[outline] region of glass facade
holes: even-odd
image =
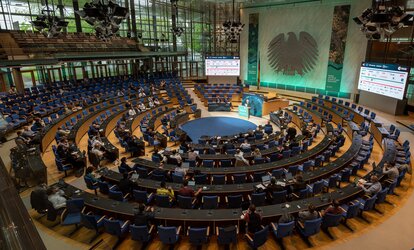
[[[220,3],[193,0],[189,1],[178,1],[176,9],[172,5],[171,0],[115,0],[117,4],[129,9],[129,17],[122,23],[118,34],[123,37],[132,36],[152,51],[164,52],[181,51],[187,52],[187,56],[181,56],[177,58],[177,67],[181,72],[182,78],[205,78],[204,67],[204,57],[211,55],[239,55],[239,44],[227,42],[222,31],[222,23],[227,20],[239,20],[239,5],[234,6],[234,17],[232,2]],[[55,10],[55,14],[62,17],[69,22],[66,32],[74,32],[81,31],[85,33],[94,33],[93,27],[81,19],[81,27],[76,26],[74,6],[77,2],[80,10],[88,0],[0,0],[0,30],[13,30],[34,31],[30,21],[34,20],[44,7],[46,3]],[[41,73],[36,72],[36,67],[22,68],[26,86],[41,83]],[[158,70],[162,69],[167,70],[170,63],[168,58],[156,58],[155,63]],[[175,38],[172,29],[174,15],[177,27],[183,28],[183,33]],[[48,66],[45,71],[53,72],[52,78],[61,78],[54,70],[50,71]],[[77,69],[75,74],[80,76],[82,70]],[[112,68],[116,67],[113,62],[107,62]],[[132,5],[134,10],[130,11]]]

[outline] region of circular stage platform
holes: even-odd
[[[201,136],[221,136],[232,135],[240,133],[244,133],[250,130],[256,129],[257,125],[249,121],[237,118],[229,117],[204,117],[206,118],[201,118],[184,123],[181,127],[182,130],[186,132],[189,137],[196,143]]]

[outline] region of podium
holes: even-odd
[[[239,107],[238,105],[238,110],[239,116],[243,117],[247,117],[249,120],[250,114],[250,107],[245,107],[247,106],[240,105]]]

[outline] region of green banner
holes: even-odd
[[[249,118],[250,114],[249,111],[249,107],[243,105],[239,105],[238,108],[238,110],[239,116],[244,117],[245,117]]]
[[[340,92],[342,74],[344,58],[346,42],[347,34],[350,12],[350,5],[344,5],[340,6],[335,6],[334,11],[332,29],[329,57],[328,68],[327,73],[325,90],[332,92]]]
[[[257,79],[258,69],[257,64],[258,66],[257,60],[258,62],[258,42],[259,20],[259,15],[258,13],[254,13],[249,15],[249,26],[248,47],[248,70],[247,81],[252,85],[256,85]]]

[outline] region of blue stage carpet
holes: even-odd
[[[254,123],[241,119],[229,117],[206,117],[190,121],[182,125],[181,127],[188,135],[194,142],[198,142],[198,139],[202,136],[219,136],[232,135],[240,133],[244,133],[257,127]]]

